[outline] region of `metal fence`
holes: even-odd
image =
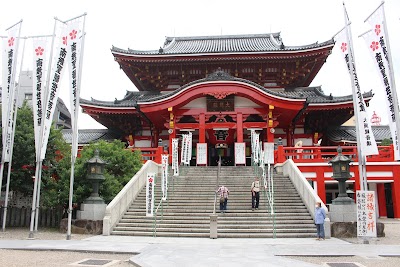
[[[26,227],[30,225],[31,212],[31,208],[8,207],[7,210],[6,227]],[[49,227],[58,228],[63,217],[63,208],[47,208],[43,207],[39,209],[38,227]],[[0,226],[3,221],[3,215],[4,207],[0,207]]]

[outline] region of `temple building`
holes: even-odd
[[[171,149],[171,139],[187,131],[192,131],[194,143],[208,143],[208,165],[214,165],[217,154],[216,144],[227,149],[220,151],[227,164],[233,162],[234,142],[250,142],[249,130],[254,129],[261,133],[262,141],[276,143],[279,137],[285,146],[292,146],[300,140],[304,146],[311,146],[315,144],[327,134],[328,129],[338,127],[353,116],[352,95],[337,97],[324,94],[322,88],[309,86],[331,53],[334,44],[333,40],[301,46],[285,46],[279,33],[266,34],[188,37],[167,37],[163,46],[159,50],[142,51],[112,47],[111,51],[116,61],[139,91],[128,91],[122,99],[113,101],[82,100],[81,105],[84,111],[109,129],[118,132],[134,147],[157,147],[159,138]],[[372,98],[372,92],[363,95],[367,102]],[[250,152],[246,144],[247,157]],[[196,154],[193,149],[194,159]]]
[[[159,149],[172,155],[172,138],[179,138],[191,131],[193,140],[191,165],[216,165],[220,155],[224,165],[236,165],[236,143],[242,144],[244,149],[244,165],[251,165],[251,132],[259,133],[260,141],[276,144],[275,163],[281,164],[287,159],[293,159],[299,169],[325,203],[330,203],[338,194],[337,186],[332,178],[332,168],[329,164],[329,159],[336,155],[337,145],[349,146],[343,152],[352,159],[351,173],[352,177],[348,182],[348,191],[353,193],[360,188],[357,160],[356,133],[354,127],[341,126],[353,117],[353,95],[338,96],[326,95],[320,87],[309,86],[332,52],[334,41],[330,40],[307,45],[291,46],[285,45],[279,33],[264,34],[186,37],[167,37],[163,45],[157,50],[142,51],[112,47],[111,51],[115,60],[139,91],[127,91],[125,96],[116,101],[80,100],[82,110],[107,128],[109,132],[127,142],[127,147],[144,151]],[[367,158],[368,187],[377,193],[378,215],[400,218],[400,164],[394,161],[393,146],[379,147],[379,155]],[[387,126],[375,126],[373,131],[378,143],[390,136]],[[371,91],[363,94],[366,104],[374,97]],[[202,162],[198,162],[198,144],[202,144]]]

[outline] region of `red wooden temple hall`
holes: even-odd
[[[122,99],[113,101],[82,100],[81,105],[84,111],[109,129],[116,131],[135,148],[156,147],[160,138],[171,151],[171,139],[189,131],[193,133],[193,143],[208,143],[208,165],[214,165],[220,152],[226,164],[233,164],[234,142],[246,142],[246,154],[250,156],[250,130],[255,129],[261,133],[261,141],[276,142],[281,137],[284,146],[293,146],[297,141],[302,141],[303,146],[312,146],[327,134],[328,129],[338,127],[353,116],[352,95],[339,97],[324,94],[321,87],[308,87],[331,53],[334,44],[333,40],[301,46],[285,46],[279,33],[265,34],[189,37],[167,37],[163,46],[159,50],[140,51],[113,47],[111,51],[116,61],[139,91],[128,91]],[[372,92],[363,95],[367,102],[371,100]],[[216,149],[215,144],[223,144],[224,150]],[[196,152],[194,144],[193,154],[195,159]]]
[[[279,32],[266,34],[189,37],[167,37],[163,46],[159,50],[140,51],[113,47],[111,51],[116,61],[138,90],[128,91],[122,99],[113,101],[87,100],[81,99],[82,109],[128,145],[144,151],[158,147],[162,139],[162,145],[168,148],[170,155],[172,138],[178,138],[189,131],[193,134],[192,165],[196,165],[196,143],[207,144],[207,165],[216,165],[219,154],[225,165],[234,165],[234,144],[245,142],[247,165],[251,165],[251,129],[260,133],[260,141],[282,143],[276,153],[278,163],[292,157],[297,166],[326,204],[336,197],[338,191],[332,178],[332,167],[328,165],[329,157],[335,156],[337,144],[350,145],[346,153],[353,156],[354,163],[350,170],[353,178],[349,180],[349,189],[354,191],[360,189],[355,145],[356,135],[354,127],[346,128],[341,125],[353,117],[353,104],[351,95],[337,97],[324,94],[321,87],[310,87],[311,83],[331,53],[334,46],[333,40],[306,45],[292,46],[284,45]],[[380,147],[380,156],[367,158],[368,187],[377,193],[378,215],[400,218],[400,163],[393,160],[393,147]],[[390,136],[388,127],[373,127],[375,137],[378,141]],[[305,157],[294,156],[293,152],[300,140],[305,151],[310,151],[314,154]],[[365,101],[369,102],[373,96],[371,91],[363,94]]]

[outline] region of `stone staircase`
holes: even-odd
[[[221,167],[220,183],[226,186],[230,191],[226,214],[219,214],[219,203],[217,198],[216,211],[218,215],[218,238],[229,237],[239,238],[260,237],[315,237],[315,227],[312,219],[296,190],[288,177],[274,175],[275,207],[275,219],[270,213],[270,208],[267,204],[265,193],[260,192],[260,205],[259,210],[251,211],[251,194],[250,189],[254,176],[252,167],[237,166],[239,167]],[[168,202],[164,203],[162,217],[160,207],[157,218],[156,236],[179,237],[209,237],[210,216],[213,212],[216,186],[217,167],[190,167],[186,174],[176,178],[173,183],[170,176]],[[145,216],[145,190],[144,188],[134,202],[113,230],[112,235],[152,236],[154,233],[154,218]],[[155,205],[157,206],[161,198],[160,181],[156,182]]]

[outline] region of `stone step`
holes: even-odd
[[[183,204],[178,202],[174,203],[170,202],[168,206],[164,204],[163,208],[164,210],[169,209],[167,210],[174,209],[180,209],[184,207],[187,209],[191,208],[194,209],[207,209],[215,205],[212,201],[208,203],[185,203]],[[286,209],[290,208],[297,209],[301,209],[308,210],[304,207],[297,203],[297,205],[287,204],[283,204],[275,203],[274,208],[277,209]],[[251,207],[251,203],[247,202],[239,203],[229,203],[228,201],[229,209],[231,210],[238,207],[249,208]],[[129,207],[128,211],[142,211],[147,207],[144,205],[139,205],[141,206],[133,205]],[[259,207],[263,209],[270,206],[266,206],[262,201],[259,205]],[[218,204],[217,202],[218,206],[219,208],[219,202]]]
[[[181,214],[190,213],[203,213],[208,212],[213,210],[213,205],[211,205],[207,207],[202,209],[201,207],[197,208],[192,208],[183,206],[179,207],[171,208],[164,207],[163,210],[164,214],[169,213],[177,213]],[[235,206],[231,205],[233,206],[228,206],[228,212],[231,213],[254,213],[251,209],[251,205],[243,206]],[[275,207],[275,212],[277,213],[288,212],[286,213],[292,212],[297,214],[302,212],[307,213],[307,209],[304,207],[301,208],[299,207],[294,208],[290,207],[278,207],[280,208]],[[128,209],[127,213],[137,213],[137,214],[141,213],[145,214],[145,210],[143,209],[130,209],[132,208]],[[255,210],[255,212],[267,212],[266,208],[262,208],[258,210]],[[161,208],[159,208],[159,212],[161,212]]]
[[[281,233],[315,233],[315,228],[275,228],[271,227],[259,229],[241,228],[218,228],[218,234],[227,233],[233,233],[231,232],[238,233],[273,233],[273,231]],[[200,227],[192,228],[179,227],[180,233],[208,233],[210,232],[209,228],[205,227]],[[170,228],[158,226],[156,228],[157,233],[164,232],[176,232],[176,228]],[[135,231],[143,232],[148,231],[152,231],[155,229],[152,227],[135,227]],[[133,229],[130,227],[117,226],[114,231],[130,231]]]
[[[168,201],[164,203],[163,209],[159,208],[157,215],[157,236],[209,237],[210,216],[215,208],[218,213],[218,237],[274,237],[274,225],[275,227],[275,237],[313,237],[315,233],[315,226],[311,217],[290,180],[286,177],[275,175],[274,180],[274,204],[275,216],[270,215],[269,206],[266,207],[266,198],[264,190],[260,195],[260,210],[251,211],[251,199],[250,186],[254,179],[253,167],[222,167],[218,181],[229,188],[230,192],[228,203],[228,212],[219,214],[219,200],[215,201],[215,192],[217,180],[217,167],[190,167],[183,170],[180,177],[169,177]],[[155,218],[145,216],[145,189],[143,189],[111,233],[117,235],[152,236]],[[160,203],[161,193],[159,176],[156,182],[155,197],[156,206]]]
[[[270,212],[262,211],[243,210],[241,211],[229,211],[229,210],[219,217],[230,218],[238,218],[243,217],[241,218],[251,217],[254,219],[256,218],[261,220],[265,220],[271,218]],[[181,219],[184,218],[205,219],[209,219],[211,214],[213,213],[213,209],[203,211],[199,212],[171,212],[163,211],[163,219],[171,219],[177,218]],[[292,219],[305,218],[309,219],[311,216],[305,213],[299,212],[295,213],[289,212],[275,212],[275,218],[278,219],[284,218],[290,220]],[[128,212],[121,217],[127,219],[131,219],[135,218],[146,217],[146,212],[136,212],[132,213]],[[159,210],[157,214],[158,217],[161,216],[161,210]],[[150,218],[155,218],[151,217],[147,217]]]
[[[254,229],[252,230],[259,229],[270,229],[274,227],[277,229],[296,229],[294,228],[311,229],[315,230],[315,224],[300,224],[302,225],[294,224],[278,224],[268,223],[249,224],[241,223],[242,224],[234,223],[227,223],[226,222],[218,224],[218,229]],[[172,222],[165,223],[161,221],[157,221],[157,228],[175,228],[179,223],[179,227],[186,228],[205,228],[209,229],[209,221],[204,223],[190,223],[192,224]],[[135,230],[139,230],[139,227],[144,228],[153,227],[155,224],[147,223],[134,223],[130,222],[126,223],[121,222],[117,225],[118,229],[131,227],[135,227]]]
[[[202,201],[213,200],[216,198],[218,202],[220,197],[218,194],[216,197],[215,193],[202,194],[198,194],[194,193],[189,195],[185,194],[176,195],[171,192],[167,195],[168,199],[164,202],[171,201],[176,201],[189,202],[195,200]],[[232,193],[228,195],[228,200],[246,201],[247,200],[251,201],[251,192],[241,193]],[[273,198],[276,202],[276,200],[295,200],[301,202],[301,198],[298,194],[294,195],[295,194],[286,193],[288,194],[274,194]],[[146,198],[144,193],[136,198],[135,202],[140,203],[145,203]],[[269,199],[269,195],[261,193],[260,196],[260,201],[263,201]],[[161,200],[163,194],[156,194],[154,199],[157,201]]]
[[[179,229],[180,225],[203,224],[209,226],[209,218],[197,219],[190,219],[174,218],[168,219],[164,217],[158,216],[156,221],[152,218],[146,220],[142,218],[132,219],[121,219],[121,223],[128,224],[139,225],[154,225],[154,222],[165,224],[174,224]],[[232,218],[228,218],[222,219],[218,218],[218,225],[224,225],[226,224],[231,225],[235,224],[242,225],[248,225],[269,224],[273,225],[274,220],[268,219],[248,220]],[[283,219],[275,220],[275,226],[289,225],[291,224],[299,226],[300,225],[304,225],[315,226],[312,219],[309,217],[306,219]]]
[[[270,233],[248,233],[244,234],[240,233],[218,233],[218,238],[275,238],[273,237],[280,238],[310,238],[315,237],[315,233],[273,233],[273,231]],[[157,231],[155,235],[159,237],[185,237],[210,238],[210,233],[191,233],[169,232],[165,233]],[[112,235],[135,236],[154,236],[154,232],[141,232],[119,231],[112,231]]]

